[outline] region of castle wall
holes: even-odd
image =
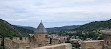
[[[13,37],[13,39],[12,40],[16,42],[20,42],[20,38],[18,37]]]
[[[94,40],[92,41],[83,41],[81,44],[81,49],[103,49],[104,41],[102,40]]]
[[[60,42],[60,40],[56,39],[52,39],[51,43],[52,42],[51,44],[53,45],[61,43]]]
[[[109,35],[104,35],[104,41],[105,39],[104,45],[104,49],[111,49],[111,36]]]
[[[29,42],[29,38],[27,37],[22,37],[22,40],[20,40],[24,43],[25,43]]]
[[[111,49],[111,30],[102,30],[100,31],[104,36],[104,49]]]
[[[5,49],[13,49],[12,44],[12,40],[10,38],[6,37],[4,39],[4,45]]]
[[[4,44],[6,49],[20,49],[18,48],[22,49],[26,49],[26,46],[30,46],[29,41],[30,40],[26,37],[23,37],[21,41],[19,37],[13,37],[12,41],[10,38],[4,38]]]
[[[31,38],[26,37],[22,37],[21,41],[19,37],[13,37],[12,40],[9,38],[5,38],[4,40],[5,48],[8,49],[29,49],[41,47],[46,46],[59,44],[63,43],[63,40],[56,39],[52,39],[52,41],[48,36],[48,34],[34,34],[34,36],[29,37]],[[60,47],[56,47],[59,49],[60,49]],[[55,48],[54,47],[54,49],[55,49]]]
[[[49,46],[45,46],[37,48],[32,48],[35,49],[72,49],[72,45],[69,43],[61,43],[63,44],[58,44]]]
[[[30,35],[29,39],[28,37],[22,37],[22,39],[21,39],[18,37],[13,37],[12,41],[10,38],[5,38],[4,40],[4,44],[6,49],[31,49],[45,46],[51,45],[54,44],[52,45],[63,43],[63,40],[57,39],[53,39],[52,37],[52,41],[49,36],[48,38],[48,34],[47,31],[43,25],[42,22],[41,22],[38,27],[36,31],[35,29],[35,34],[30,34]],[[54,49],[67,49],[65,47],[67,46],[63,45],[58,45],[60,46],[57,45],[52,48]],[[50,47],[49,46],[49,48],[50,48]]]
[[[50,38],[46,37],[48,38],[45,38],[44,44],[45,43],[44,45],[46,46],[50,45],[50,41],[51,43]]]
[[[35,35],[34,33],[34,37],[35,37],[38,44],[38,47],[40,47],[44,46],[49,45],[50,41],[50,38],[46,38],[46,36],[49,34],[42,33],[44,34],[40,33],[36,33]]]

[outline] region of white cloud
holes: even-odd
[[[44,22],[70,22],[74,23],[72,22],[74,21],[78,22],[83,21],[88,21],[86,22],[93,21],[97,21],[95,20],[99,21],[102,20],[111,19],[111,0],[0,0],[0,18],[4,19],[12,23],[15,22],[40,22],[41,18]],[[75,22],[74,24],[76,24]],[[83,24],[82,22],[81,24]],[[22,25],[21,23],[20,25]],[[64,23],[63,25],[65,25]]]

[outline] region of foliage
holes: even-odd
[[[70,33],[56,32],[52,32],[59,35],[65,35],[63,36],[69,35],[70,37],[75,36],[79,36],[80,39],[85,40],[88,38],[95,39],[93,40],[100,39],[98,40],[103,39],[103,36],[100,32],[100,30],[107,29],[111,29],[111,20],[106,20],[108,21],[98,21],[92,22],[82,25],[81,26],[74,29],[72,30],[77,32],[75,33]]]
[[[9,23],[1,19],[0,19],[0,36],[2,36],[2,43],[0,47],[0,49],[4,49],[4,37],[10,37],[11,39],[12,37],[24,37],[25,36],[25,37],[28,37],[28,35],[23,33],[18,33],[17,30],[15,30],[15,28],[20,29],[20,28],[23,29],[25,31],[28,31],[23,28],[14,26],[14,27]],[[21,30],[18,30],[21,31]],[[14,27],[15,27],[15,28]],[[29,31],[30,31],[30,30]]]
[[[18,33],[23,33],[21,34],[25,33],[24,34],[34,33],[34,31],[33,30],[22,27],[14,25],[13,26]]]
[[[98,30],[105,29],[110,29],[111,27],[111,20],[106,20],[108,21],[97,21],[89,23],[86,24],[79,27],[73,30],[78,31],[94,31],[100,29]]]
[[[11,37],[16,36],[14,37],[20,36],[21,36],[21,35],[17,33],[11,25],[12,24],[10,24],[7,22],[1,19],[0,20],[0,35],[3,37]]]
[[[0,46],[0,49],[4,49],[4,47],[2,46]]]
[[[111,20],[106,20],[108,21],[97,21],[89,23],[86,24],[79,27],[73,30],[78,32],[74,34],[76,34],[77,37],[78,35],[81,39],[85,40],[87,38],[96,39],[94,40],[99,39],[103,39],[103,37],[101,33],[100,35],[100,30],[107,29],[111,29]]]
[[[51,28],[47,28],[48,32],[59,32],[68,31],[76,28],[80,26],[81,25],[71,25],[73,26],[69,26],[57,27]]]

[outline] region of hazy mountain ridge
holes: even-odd
[[[58,32],[63,31],[67,31],[71,30],[80,26],[81,25],[72,25],[70,26],[66,26],[58,27],[46,28],[48,32]],[[20,27],[21,27],[32,30],[34,31],[36,28],[28,26],[22,26],[14,25]]]
[[[79,31],[94,31],[98,29],[101,29],[99,30],[104,29],[111,29],[111,18],[110,20],[102,21],[96,21],[88,23],[79,27],[75,29],[72,30]]]
[[[24,26],[16,25],[15,26],[20,27],[27,28],[25,29],[35,30],[36,28],[28,26]]]
[[[27,34],[34,33],[34,31],[30,29],[27,29],[27,28],[15,25],[13,25],[13,26],[18,33]]]
[[[56,32],[67,31],[71,31],[71,30],[76,28],[81,26],[79,25],[72,25],[70,26],[57,27],[49,28],[46,29],[50,32]]]

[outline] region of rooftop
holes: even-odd
[[[35,31],[35,33],[47,33],[47,31],[42,22],[41,20],[41,22]]]

